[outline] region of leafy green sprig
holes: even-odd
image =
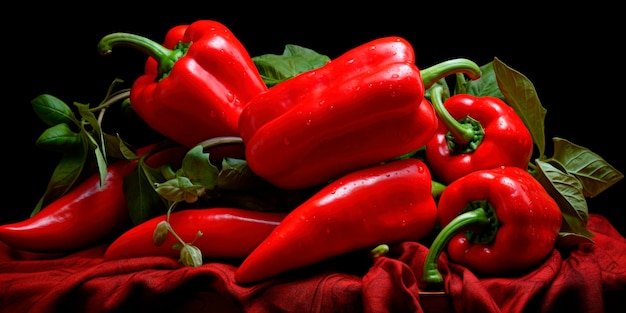
[[[61,153],[61,158],[48,183],[46,190],[33,210],[31,216],[40,211],[42,207],[66,193],[71,189],[84,177],[93,173],[94,167],[99,172],[101,185],[103,187],[107,172],[107,158],[133,159],[137,157],[124,141],[118,136],[111,135],[104,132],[101,126],[106,109],[113,104],[122,101],[128,97],[129,93],[128,89],[113,91],[114,84],[122,81],[116,79],[109,89],[103,101],[97,106],[92,108],[89,104],[74,103],[74,109],[58,98],[49,94],[42,94],[31,101],[32,107],[37,116],[49,127],[40,135],[35,144],[40,148]]]

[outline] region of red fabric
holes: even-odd
[[[164,257],[150,257],[127,260],[103,261],[102,256],[107,246],[102,245],[67,255],[47,255],[19,252],[0,243],[0,312],[126,312],[131,310],[145,312],[391,312],[425,312],[424,301],[420,301],[419,279],[427,248],[419,243],[408,242],[392,247],[390,253],[371,262],[362,251],[346,255],[251,286],[239,286],[233,283],[233,274],[237,261],[212,261],[198,268],[184,267],[175,260]],[[626,241],[603,216],[591,214],[588,228],[595,233],[595,245],[586,245],[570,252],[555,250],[539,268],[523,277],[503,278],[479,278],[462,266],[449,262],[444,253],[439,260],[439,267],[445,279],[445,289],[456,312],[624,312],[626,291]]]

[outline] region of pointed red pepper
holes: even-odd
[[[104,186],[100,187],[100,174],[94,174],[70,191],[43,208],[40,212],[25,220],[0,226],[0,241],[17,249],[34,252],[67,252],[85,247],[121,231],[132,224],[129,217],[124,196],[122,183],[125,176],[130,174],[136,165],[136,161],[120,160],[108,166]]]
[[[105,240],[122,232],[132,225],[124,192],[124,179],[133,172],[139,160],[119,160],[108,165],[104,186],[100,185],[100,175],[96,173],[91,175],[70,191],[41,209],[38,213],[24,220],[8,224],[0,225],[0,241],[16,249],[33,252],[58,253],[64,253],[87,247]],[[150,155],[146,162],[157,167],[168,162],[178,161],[182,156],[184,151],[176,145]],[[158,145],[152,144],[136,150],[138,157],[151,152]]]
[[[391,162],[352,172],[332,182],[299,206],[291,211],[274,230],[243,262],[234,274],[236,282],[242,284],[253,283],[295,269],[304,267],[334,256],[365,248],[373,248],[381,244],[393,244],[405,241],[417,241],[423,239],[434,229],[437,212],[435,201],[432,195],[433,186],[429,170],[421,160],[410,158]]]
[[[201,20],[188,25],[183,25],[172,28],[166,36],[165,47],[147,38],[127,33],[113,33],[102,38],[98,46],[101,53],[105,55],[110,54],[113,47],[119,45],[133,47],[148,54],[150,58],[146,63],[146,70],[144,75],[135,80],[131,88],[130,97],[131,107],[150,127],[176,142],[190,148],[207,139],[224,136],[239,136],[238,122],[242,109],[251,98],[267,88],[246,49],[228,28],[216,21]]]
[[[179,242],[179,238],[199,248],[203,256],[211,258],[242,258],[247,256],[265,237],[269,235],[285,216],[286,213],[256,211],[233,208],[218,208],[196,208],[173,212],[167,217],[166,215],[155,217],[128,230],[111,243],[105,253],[104,258],[108,260],[150,256],[162,256],[179,257],[180,252],[172,247]],[[157,246],[153,240],[153,234],[158,224],[166,220],[167,218],[178,239],[171,233],[167,234],[163,241]],[[196,238],[198,231],[203,234]]]

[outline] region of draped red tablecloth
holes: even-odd
[[[104,261],[102,257],[106,248],[105,244],[66,255],[51,255],[20,252],[0,243],[0,312],[271,312],[430,312],[418,283],[427,249],[424,245],[412,241],[391,247],[388,255],[372,260],[359,253],[349,254],[251,286],[238,286],[232,280],[237,261],[211,261],[198,268],[184,267],[175,260],[164,257],[148,257],[125,260]],[[521,277],[499,278],[480,278],[462,266],[451,262],[442,254],[439,267],[445,279],[445,292],[455,312],[585,312],[626,312],[626,240],[603,215],[591,214],[588,227],[595,235],[594,244],[584,245],[570,251],[555,250],[539,268]]]

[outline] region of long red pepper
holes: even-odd
[[[188,243],[193,241],[193,245],[199,248],[203,256],[207,257],[228,258],[241,258],[245,257],[268,236],[286,215],[286,213],[267,212],[247,210],[234,208],[221,208],[210,208],[188,209],[171,213],[169,219],[170,226],[180,238]],[[167,219],[167,215],[162,215],[151,219],[128,230],[114,241],[107,249],[104,256],[105,259],[121,259],[148,256],[163,256],[178,257],[180,252],[172,247],[180,241],[171,233],[166,236],[165,241],[158,245],[153,242],[153,234],[158,224]],[[196,238],[198,231],[203,234]]]
[[[391,162],[352,172],[332,182],[288,214],[269,236],[245,259],[235,273],[236,282],[242,284],[253,283],[297,268],[301,268],[334,256],[364,248],[373,248],[380,244],[393,244],[404,241],[417,241],[422,239],[432,231],[435,225],[437,210],[432,193],[432,183],[429,170],[421,160],[411,158]]]
[[[130,174],[136,165],[136,161],[120,160],[108,166],[104,187],[100,187],[100,177],[98,173],[92,175],[66,194],[52,202],[36,214],[25,220],[0,226],[0,241],[5,243],[17,249],[34,252],[66,252],[82,248],[120,232],[131,224],[126,207],[126,203],[123,193],[123,178]]]
[[[62,253],[83,248],[104,240],[120,233],[132,225],[128,212],[123,189],[123,182],[125,177],[132,173],[137,164],[137,160],[120,160],[108,165],[104,186],[100,186],[100,175],[96,173],[87,178],[73,189],[61,197],[52,202],[36,214],[25,220],[0,226],[0,240],[8,245],[21,250],[33,252],[56,253]],[[171,160],[162,156],[181,155],[179,147],[174,147],[175,154],[156,154],[156,158],[145,161],[153,165]],[[149,145],[137,150],[137,155],[143,155],[156,146]]]

